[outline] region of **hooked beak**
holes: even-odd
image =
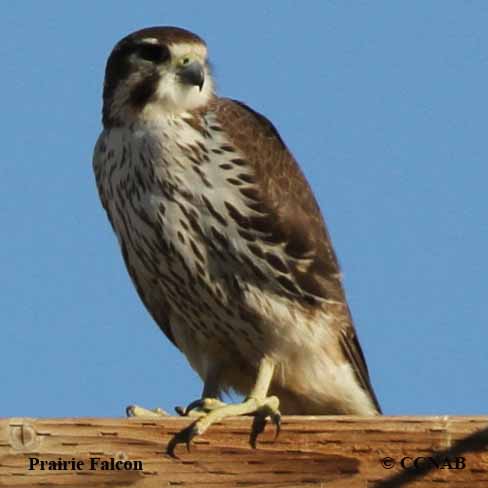
[[[178,74],[183,83],[193,86],[198,86],[200,91],[201,91],[205,80],[204,69],[202,64],[198,61],[194,61],[180,68],[180,69]]]

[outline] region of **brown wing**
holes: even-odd
[[[351,363],[361,385],[369,392],[379,411],[379,406],[371,385],[365,360],[353,326],[341,281],[339,265],[321,213],[312,191],[297,163],[270,121],[241,102],[225,99],[216,99],[212,108],[217,114],[218,119],[236,147],[246,156],[247,162],[253,167],[255,175],[254,185],[247,195],[255,200],[251,208],[259,211],[260,217],[251,217],[248,224],[253,229],[265,233],[267,242],[283,242],[291,279],[282,283],[288,292],[297,292],[297,297],[305,298],[310,306],[320,306],[321,299],[342,303],[339,324],[340,344],[344,355]]]
[[[378,413],[382,413],[380,405],[373,388],[371,382],[367,366],[362,349],[359,342],[353,325],[352,324],[352,319],[348,308],[349,322],[350,325],[342,329],[340,337],[340,344],[344,354],[348,359],[352,365],[357,378],[364,390],[369,393]]]

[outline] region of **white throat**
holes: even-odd
[[[163,111],[171,113],[179,113],[189,111],[206,105],[213,95],[213,80],[208,72],[205,73],[205,80],[201,89],[197,86],[190,86],[182,84],[175,73],[170,72],[163,75],[160,79],[154,100],[146,105],[143,111],[143,117],[148,116],[155,111]]]

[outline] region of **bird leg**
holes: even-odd
[[[242,403],[232,404],[225,404],[214,398],[204,398],[190,405],[186,411],[191,411],[194,404],[198,407],[202,406],[202,415],[188,427],[175,435],[168,445],[167,452],[175,458],[174,451],[177,445],[182,443],[186,444],[189,450],[191,441],[196,435],[201,435],[212,425],[228,417],[246,415],[254,415],[254,420],[250,437],[250,444],[255,448],[258,435],[264,430],[267,417],[271,418],[276,427],[276,436],[278,435],[280,427],[279,399],[274,396],[267,397],[274,370],[274,363],[265,357],[259,364],[256,382],[249,395]],[[204,410],[206,406],[208,411]]]

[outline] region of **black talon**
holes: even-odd
[[[185,411],[185,415],[188,415],[190,411],[191,411],[202,406],[203,405],[203,401],[204,400],[200,399],[192,402],[187,406]]]
[[[175,410],[178,415],[183,416],[188,416],[191,411],[202,406],[204,404],[203,403],[202,399],[199,399],[192,402],[185,408],[184,408],[180,406],[175,407]]]
[[[281,414],[278,412],[272,415],[272,420],[276,428],[276,430],[273,442],[275,442],[277,439],[280,433],[281,429]]]
[[[176,459],[178,459],[175,453],[175,449],[178,444],[186,444],[187,452],[191,452],[191,441],[196,434],[194,427],[196,423],[194,423],[189,426],[185,428],[181,431],[175,434],[168,444],[166,451],[168,455]]]
[[[177,414],[181,416],[186,416],[186,410],[185,408],[180,406],[177,406],[174,408]]]
[[[166,453],[171,457],[175,459],[178,459],[174,451],[175,451],[176,446],[178,443],[175,438],[176,438],[176,434],[169,442],[167,446]]]
[[[266,416],[261,415],[257,414],[254,417],[250,437],[250,444],[253,449],[256,449],[256,442],[259,435],[264,431],[266,423]]]

